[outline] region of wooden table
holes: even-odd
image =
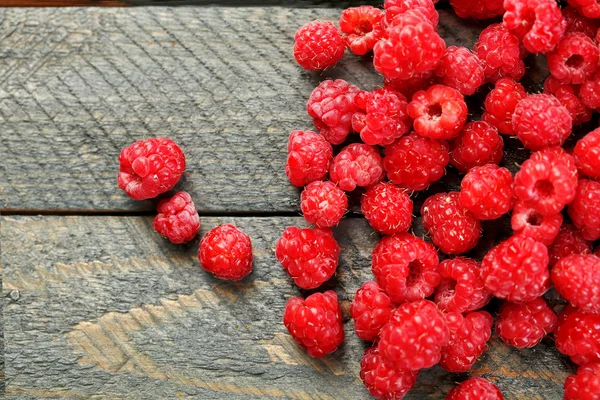
[[[322,359],[313,359],[295,345],[280,321],[286,300],[301,293],[274,259],[273,244],[287,225],[307,226],[299,214],[299,190],[290,186],[284,173],[287,136],[291,130],[313,128],[304,106],[312,89],[326,77],[342,77],[367,90],[382,85],[369,60],[347,55],[338,67],[321,74],[302,71],[292,60],[293,35],[298,26],[313,19],[337,19],[341,8],[227,7],[140,8],[12,8],[0,10],[0,189],[1,193],[6,394],[9,399],[308,399],[369,399],[359,377],[359,362],[366,345],[354,336],[352,322],[345,318],[346,342],[336,353]],[[178,189],[190,192],[201,214],[201,235],[220,223],[234,223],[253,237],[255,261],[253,274],[238,284],[214,279],[200,269],[196,255],[199,240],[183,246],[171,245],[152,230],[155,202],[132,200],[116,187],[117,157],[121,148],[136,140],[163,135],[180,143],[189,163]],[[495,336],[470,375],[481,375],[495,382],[509,399],[562,399],[562,381],[574,370],[565,357],[559,356],[550,337],[530,351],[504,347]],[[357,214],[350,214],[334,232],[343,249],[338,274],[325,286],[336,290],[346,310],[360,284],[372,278],[369,254],[379,238]],[[423,372],[415,389],[405,399],[442,399],[451,387],[470,374],[450,374],[437,367]],[[442,8],[440,32],[450,44],[471,46],[483,25],[466,25]],[[507,218],[486,226],[486,234],[476,255],[481,256],[492,241],[510,235]],[[515,171],[527,154],[509,139],[505,164]],[[451,172],[428,192],[456,189],[455,175]],[[475,111],[480,107],[481,97],[473,100]],[[532,59],[533,71],[544,74]],[[417,219],[414,233],[423,234]],[[427,196],[417,196],[417,206]]]

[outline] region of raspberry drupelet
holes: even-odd
[[[587,314],[568,305],[559,316],[558,326],[554,332],[555,344],[558,351],[570,357],[573,362],[580,365],[592,362],[600,362],[600,315],[594,314]]]
[[[527,94],[523,86],[510,78],[501,78],[496,81],[495,86],[489,93],[485,100],[485,107],[482,120],[496,127],[500,133],[508,135],[515,134],[512,124],[512,117],[517,104],[527,96]]]
[[[505,400],[500,390],[493,384],[485,379],[478,377],[473,377],[463,382],[451,390],[444,400]]]
[[[459,18],[471,18],[481,20],[488,19],[503,15],[504,11],[503,0],[450,0],[450,4]]]
[[[407,232],[412,223],[413,203],[405,189],[400,188],[391,183],[381,182],[369,189],[361,198],[361,211],[371,226],[377,231],[387,235],[391,235],[397,233]]]
[[[344,339],[344,332],[342,320],[342,314],[336,293],[330,290],[323,293],[315,293],[304,299],[296,297],[287,301],[283,317],[283,322],[290,334],[298,344],[307,351],[310,356],[319,358],[331,353],[337,349]]]
[[[377,183],[382,180],[385,174],[383,167],[383,161],[378,149],[375,147],[364,144],[356,143],[347,146],[335,157],[331,166],[330,175],[331,181],[335,183],[344,191],[352,191],[359,187],[368,187]]]
[[[323,181],[315,181],[306,186],[301,195],[301,209],[306,221],[320,228],[324,228],[336,226],[340,221],[348,209],[348,199],[344,191],[331,182]]]
[[[482,63],[487,82],[494,83],[499,79],[505,77],[511,78],[517,81],[521,79],[525,73],[525,65],[521,58],[521,51],[519,38],[507,30],[504,24],[492,24],[482,31],[477,42],[474,45],[473,50]]]
[[[456,373],[467,372],[484,352],[486,345],[492,334],[491,330],[493,323],[493,317],[487,312],[482,311],[478,312],[472,312],[463,316],[460,312],[451,312],[445,315],[450,333],[450,340],[447,346],[443,348],[440,362],[440,366],[447,371]]]
[[[438,268],[441,276],[441,280],[439,285],[435,291],[435,301],[442,312],[457,312],[461,313],[478,310],[486,305],[491,300],[492,296],[485,288],[484,284],[481,278],[481,264],[474,260],[461,256],[445,260],[440,263]]]
[[[434,2],[430,0],[384,0],[385,15],[385,19],[388,25],[392,23],[393,19],[397,16],[405,13],[411,10],[416,10],[422,14],[434,27],[437,27],[439,22],[439,15],[435,8]]]
[[[584,239],[592,241],[600,239],[600,182],[584,179],[579,181],[575,197],[568,208],[568,213],[574,225],[581,230]]]
[[[588,134],[578,141],[574,149],[573,154],[576,164],[580,172],[593,179],[600,180],[600,128],[588,133]]]
[[[584,34],[592,39],[595,39],[597,32],[600,27],[598,21],[585,17],[581,14],[572,6],[566,6],[568,7],[563,7],[561,11],[565,20],[567,24],[565,34],[576,32],[580,32]]]
[[[185,157],[179,146],[169,138],[151,138],[146,140],[140,140],[121,150],[119,157],[120,167],[118,177],[118,186],[132,198],[136,200],[143,200],[153,198],[172,189],[180,179],[185,169],[186,163]]]
[[[447,48],[445,53],[441,59],[439,65],[435,71],[435,75],[440,78],[440,83],[457,90],[464,95],[472,95],[484,83],[485,79],[484,70],[478,57],[465,47],[451,46]]]
[[[556,97],[563,106],[567,108],[571,116],[574,127],[575,126],[588,122],[592,117],[592,111],[589,107],[585,105],[580,97],[580,85],[564,84],[557,79],[550,75],[544,82],[544,94],[548,94]]]
[[[576,375],[570,375],[566,380],[564,386],[565,393],[564,400],[571,400],[594,399],[600,397],[600,363],[596,362],[582,365],[577,369]]]
[[[592,254],[572,254],[560,259],[556,264],[552,270],[552,281],[557,292],[573,306],[585,312],[592,313],[600,313],[600,258]]]
[[[253,255],[252,254],[252,244],[249,236],[231,224],[225,224],[217,227],[208,232],[201,240],[198,255],[201,267],[212,274],[217,278],[232,281],[236,281],[240,280],[249,274],[252,270]]]
[[[586,81],[581,85],[579,94],[583,103],[588,107],[595,110],[600,110],[600,72],[597,72],[592,78]]]
[[[496,219],[510,211],[512,208],[514,199],[513,188],[513,179],[512,175],[508,169],[499,167],[493,164],[489,164],[479,167],[474,167],[466,174],[461,183],[461,189],[459,199],[463,206],[473,214],[478,220],[489,220]]]
[[[368,281],[363,284],[361,288],[357,291],[350,308],[350,314],[354,322],[354,329],[358,338],[368,341],[376,341],[382,328],[388,321],[393,310],[393,306],[389,297],[374,281]]]
[[[347,47],[355,54],[359,55],[363,55],[372,50],[376,42],[384,36],[385,30],[381,22],[384,16],[383,10],[372,6],[366,6],[352,7],[344,10],[339,21],[340,30],[347,35],[345,39]]]
[[[294,38],[295,42],[293,51],[295,59],[300,66],[307,70],[321,70],[333,66],[344,56],[345,44],[341,34],[331,21],[312,21],[299,28],[295,34]]]
[[[569,5],[573,7],[579,11],[584,16],[588,18],[596,19],[600,18],[600,3],[596,0],[568,0]]]
[[[503,342],[517,348],[531,348],[537,345],[545,336],[554,331],[558,322],[558,318],[542,297],[540,297],[529,302],[521,304],[506,302],[501,307],[495,328],[498,335]]]
[[[594,43],[592,39],[580,32],[567,34],[559,43],[555,50],[547,54],[547,60],[550,73],[556,78],[564,83],[581,84],[593,76],[598,68],[599,52],[598,46]]]
[[[463,128],[458,137],[454,139],[451,154],[451,158],[450,163],[462,173],[465,173],[472,168],[489,164],[499,164],[503,157],[503,151],[504,143],[496,128],[485,121],[469,122]]]
[[[578,254],[582,255],[591,253],[593,243],[583,238],[581,231],[572,224],[563,224],[560,228],[560,230],[551,245],[548,246],[549,260],[550,267],[552,267],[561,259],[573,254]]]
[[[526,205],[521,201],[517,201],[512,211],[511,224],[514,234],[520,234],[529,237],[542,243],[547,246],[551,244],[557,236],[563,222],[563,216],[559,212],[551,214],[542,215],[532,207]]]
[[[388,400],[401,400],[413,387],[417,379],[419,371],[403,371],[395,368],[381,357],[377,345],[367,349],[362,357],[361,364],[360,376],[370,394],[377,399]]]
[[[311,131],[306,131],[296,130],[291,132],[288,143],[288,154],[285,169],[286,174],[293,186],[301,187],[318,180],[324,179],[328,173],[333,157],[333,152],[331,144],[321,135]]]
[[[169,198],[161,200],[157,207],[158,214],[153,221],[153,227],[159,234],[167,238],[174,244],[180,244],[192,241],[200,228],[200,221],[199,216],[191,197],[187,192],[180,192]]]

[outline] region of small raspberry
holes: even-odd
[[[592,77],[598,68],[599,50],[593,40],[582,33],[568,33],[559,43],[555,50],[547,54],[547,60],[550,73],[555,77],[564,83],[580,84]]]
[[[333,276],[337,268],[340,248],[330,229],[326,228],[310,228],[302,229],[295,227],[289,227],[284,230],[281,238],[277,241],[275,251],[276,257],[288,274],[301,289],[313,289],[318,287]]]
[[[517,303],[522,303],[531,301],[545,293],[549,288],[548,253],[547,249],[542,243],[523,235],[515,235],[491,249],[483,259],[481,273],[486,289],[496,297]]]
[[[592,110],[584,104],[579,95],[580,89],[580,85],[563,84],[551,75],[544,82],[544,93],[556,97],[563,106],[567,108],[572,119],[574,127],[589,121],[592,117]]]
[[[385,155],[383,163],[388,179],[401,187],[417,191],[424,190],[432,183],[437,181],[443,177],[445,173],[445,168],[449,162],[448,143],[444,141],[439,141],[423,138],[412,133],[410,135],[402,137],[391,145],[385,148]]]
[[[438,363],[441,357],[442,348],[448,344],[450,337],[449,330],[443,314],[437,308],[435,304],[427,300],[422,300],[415,302],[402,304],[393,312],[389,321],[382,329],[378,349],[383,359],[390,363],[399,370],[412,371],[417,371],[424,368],[428,368]]]
[[[485,379],[478,377],[474,377],[463,382],[451,390],[444,400],[505,400],[501,392],[496,386]]]
[[[600,362],[600,315],[592,314],[587,314],[569,306],[559,315],[558,326],[554,334],[556,347],[558,351],[570,357],[573,362],[580,365],[592,362]]]
[[[565,34],[576,32],[581,32],[592,39],[595,39],[598,30],[600,25],[597,21],[583,16],[573,7],[569,6],[561,8],[562,13],[565,20],[567,24]]]
[[[450,4],[459,18],[471,18],[481,20],[493,18],[501,15],[505,12],[503,4],[503,0],[450,0]]]
[[[421,300],[433,294],[435,287],[440,283],[440,276],[438,272],[438,256],[434,247],[421,239],[406,233],[396,234],[396,235],[383,237],[373,251],[372,258],[372,270],[378,284],[388,295],[393,302],[398,303]]]
[[[440,78],[440,83],[457,90],[464,95],[471,95],[476,92],[479,87],[483,85],[485,78],[484,70],[478,57],[465,47],[449,46],[446,51],[434,73]]]
[[[315,225],[320,228],[324,228],[336,226],[340,221],[347,210],[348,206],[348,199],[344,191],[331,182],[320,181],[316,181],[309,184],[301,193],[301,209],[305,219],[310,223]]]
[[[153,227],[161,236],[168,238],[173,244],[181,244],[192,240],[196,235],[200,227],[200,219],[190,195],[186,192],[180,192],[169,198],[161,200],[157,208],[158,214],[153,221]]]
[[[443,252],[447,254],[459,254],[467,252],[475,247],[482,233],[481,222],[474,217],[460,202],[458,192],[451,192],[449,193],[439,193],[428,198],[423,204],[421,211],[423,226],[428,232],[431,237],[433,243]]]
[[[592,313],[600,313],[600,258],[592,254],[572,254],[560,259],[556,264],[552,270],[552,281],[557,292],[572,305],[585,312]]]
[[[292,185],[300,187],[304,186],[312,182],[325,178],[329,170],[333,157],[333,151],[330,143],[321,135],[311,131],[294,130],[290,135],[288,145],[288,154],[285,171]]]
[[[574,149],[573,154],[578,169],[585,175],[596,180],[600,180],[600,128],[588,133],[588,134],[578,141]]]
[[[340,30],[347,35],[345,39],[348,47],[354,54],[363,55],[372,50],[375,44],[379,40],[384,36],[385,32],[381,22],[384,16],[383,10],[370,6],[351,7],[344,10],[339,21]]]
[[[575,8],[580,12],[586,17],[596,19],[600,18],[600,3],[596,0],[568,0],[569,5]]]
[[[458,312],[452,312],[445,315],[451,337],[448,345],[443,348],[440,362],[440,366],[447,371],[456,373],[468,371],[482,354],[484,352],[486,345],[492,334],[491,330],[493,323],[493,318],[488,312],[483,311],[479,312],[472,312],[464,316]]]
[[[485,121],[469,122],[463,128],[458,137],[454,140],[450,163],[458,169],[461,173],[465,173],[472,168],[489,164],[499,164],[503,157],[503,149],[504,143],[496,128]]]
[[[390,183],[384,182],[377,184],[368,190],[361,198],[361,211],[371,226],[377,231],[387,235],[391,235],[397,233],[407,232],[412,223],[413,203],[406,191]]]
[[[427,71],[426,73],[407,79],[394,79],[384,78],[384,86],[395,90],[405,96],[405,98],[410,99],[417,92],[421,90],[425,90],[435,83],[435,78],[432,73],[432,71]]]
[[[440,283],[435,292],[435,301],[441,311],[448,312],[457,312],[461,313],[478,310],[483,307],[491,300],[492,296],[485,288],[480,274],[481,264],[474,260],[464,257],[458,257],[442,261],[439,265],[439,272],[442,278]]]
[[[517,81],[521,79],[525,73],[525,65],[521,58],[520,42],[518,37],[509,32],[503,24],[492,24],[482,31],[477,42],[474,45],[473,50],[482,63],[487,82],[494,83],[499,79],[505,77],[511,78]]]
[[[294,38],[295,42],[293,51],[295,59],[300,66],[307,70],[321,70],[333,66],[344,56],[345,44],[341,34],[331,21],[312,21],[299,28],[295,34]]]
[[[512,125],[512,117],[517,104],[527,96],[527,94],[523,86],[509,78],[501,78],[496,81],[494,89],[490,91],[485,100],[485,110],[482,116],[482,120],[494,126],[503,134],[512,135],[516,134]]]
[[[225,224],[217,227],[208,232],[201,240],[198,255],[201,267],[215,276],[220,279],[235,281],[240,280],[249,274],[252,270],[253,255],[252,254],[252,244],[249,236],[231,224]]]
[[[459,199],[462,204],[478,219],[483,220],[489,220],[496,219],[510,211],[513,205],[513,179],[512,175],[508,169],[499,167],[493,164],[486,164],[488,165],[473,168],[466,174],[461,183],[461,189]]]
[[[323,293],[315,293],[304,299],[298,296],[287,301],[283,317],[283,322],[290,334],[299,345],[306,350],[310,356],[320,358],[335,351],[344,340],[344,332],[342,320],[342,313],[338,303],[337,295],[330,290]]]
[[[548,334],[554,331],[558,322],[558,317],[546,303],[544,299],[540,297],[526,303],[520,304],[505,302],[501,307],[496,324],[496,332],[502,341],[509,345],[519,348],[531,348],[535,346]]]
[[[600,398],[600,362],[595,362],[582,365],[578,368],[576,375],[570,375],[566,380],[564,385],[565,395],[564,400],[578,400],[587,399],[591,400]]]
[[[383,161],[377,148],[364,144],[355,143],[347,146],[335,157],[331,166],[330,175],[331,181],[339,185],[340,188],[345,191],[353,191],[357,186],[364,187],[372,186],[382,180],[385,174],[383,167]]]
[[[398,15],[404,14],[410,10],[417,10],[435,27],[437,27],[439,22],[439,15],[435,8],[434,1],[428,0],[384,0],[385,18],[389,26],[392,23],[394,18]]]
[[[360,376],[370,394],[377,399],[390,400],[401,400],[411,390],[415,383],[419,373],[418,371],[405,371],[397,370],[382,358],[376,345],[366,350],[361,361],[361,367]]]
[[[521,201],[517,201],[512,211],[511,224],[514,234],[521,234],[540,242],[548,246],[552,243],[558,234],[563,221],[563,215],[558,213],[543,215],[538,212],[532,207],[526,205]]]
[[[550,267],[553,267],[557,262],[563,258],[573,254],[590,254],[592,249],[592,243],[589,241],[583,238],[581,231],[571,224],[563,224],[553,242],[548,246],[548,250],[550,262],[549,263]]]
[[[357,291],[354,299],[351,304],[350,311],[351,316],[354,321],[354,328],[357,336],[361,339],[368,341],[376,341],[382,328],[388,321],[393,310],[390,298],[386,294],[377,284],[376,282],[368,281]]]
[[[583,179],[578,183],[576,194],[574,199],[568,208],[568,213],[575,226],[581,230],[583,238],[592,241],[600,239],[600,182]]]
[[[142,200],[153,198],[172,189],[180,179],[185,169],[186,163],[184,154],[178,145],[170,139],[164,138],[152,138],[147,140],[137,141],[122,150],[119,156],[120,167],[118,177],[118,187],[124,191],[133,199]]]
[[[586,81],[581,85],[580,92],[580,96],[583,103],[588,107],[597,111],[600,110],[600,72],[595,74],[592,78]]]

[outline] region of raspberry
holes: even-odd
[[[477,310],[483,307],[490,301],[492,297],[485,288],[480,273],[481,264],[474,260],[464,257],[456,257],[456,258],[444,260],[439,265],[439,272],[442,278],[440,283],[435,292],[435,301],[441,311],[448,312],[458,312],[460,313]]]
[[[507,30],[504,24],[492,24],[482,31],[477,42],[474,45],[473,50],[482,63],[487,82],[495,83],[499,79],[505,77],[511,78],[517,81],[521,79],[525,73],[525,63],[520,59],[521,51],[519,38]]]
[[[595,110],[600,110],[600,73],[596,73],[591,79],[586,81],[581,85],[580,92],[580,96],[583,103],[588,107]]]
[[[564,385],[565,395],[564,399],[568,400],[595,399],[600,398],[600,381],[598,377],[600,374],[600,363],[596,362],[582,365],[578,368],[576,375],[570,375],[566,380]]]
[[[558,213],[543,215],[538,212],[532,207],[525,205],[522,201],[517,201],[512,211],[511,224],[514,234],[522,234],[548,246],[552,243],[558,234],[563,220],[562,214]]]
[[[577,32],[567,34],[559,43],[555,50],[547,54],[547,60],[550,73],[556,78],[565,83],[580,84],[592,77],[598,68],[599,49],[592,39],[581,33]]]
[[[557,98],[562,105],[567,108],[572,119],[574,126],[587,122],[592,118],[592,110],[585,105],[579,96],[580,88],[578,85],[563,84],[551,75],[544,82],[544,93],[552,95]]]
[[[470,95],[476,92],[479,87],[484,84],[485,76],[484,71],[479,58],[468,49],[464,47],[451,46],[446,49],[445,55],[441,58],[439,65],[435,71],[435,75],[441,78],[440,83],[457,90],[464,95]]]
[[[451,390],[444,400],[505,400],[501,392],[496,386],[485,379],[478,377],[474,377],[463,382]]]
[[[515,109],[518,103],[528,95],[523,86],[509,78],[501,78],[496,81],[494,89],[490,91],[485,100],[485,110],[482,116],[482,120],[494,126],[503,134],[514,135],[515,133],[512,124],[512,118]]]
[[[339,185],[342,190],[349,191],[353,191],[357,186],[366,187],[372,186],[382,180],[385,174],[383,168],[383,162],[378,149],[372,146],[356,143],[347,146],[335,157],[331,166],[330,175],[331,181]]]
[[[321,70],[335,65],[344,55],[345,45],[342,36],[339,31],[331,21],[312,21],[299,28],[295,34],[294,38],[295,42],[293,51],[295,59],[300,66],[307,70]]]
[[[190,195],[186,192],[180,192],[171,197],[160,201],[157,208],[158,214],[153,221],[153,227],[161,236],[168,238],[173,244],[181,244],[192,240],[196,235],[200,227],[200,219]]]
[[[252,264],[253,260],[251,240],[249,236],[231,224],[225,224],[217,227],[208,232],[201,240],[198,255],[201,267],[215,276],[220,279],[235,281],[241,280],[252,271]]]
[[[450,339],[449,343],[442,351],[442,356],[440,362],[441,367],[450,372],[465,372],[469,370],[485,350],[486,344],[491,336],[491,330],[493,323],[493,319],[491,315],[484,311],[479,312],[472,312],[464,316],[458,312],[453,312],[446,314],[446,319],[450,333]]]
[[[342,314],[336,293],[330,290],[323,293],[315,293],[304,299],[296,297],[287,301],[283,317],[283,322],[290,334],[301,347],[307,350],[308,354],[313,357],[322,357],[335,351],[344,339],[344,333],[342,319]]]
[[[428,0],[384,0],[385,18],[388,24],[392,23],[394,18],[398,15],[404,14],[410,10],[417,10],[435,27],[437,27],[439,20],[439,15],[435,8],[434,1]]]
[[[399,370],[412,371],[417,371],[424,368],[428,368],[438,363],[441,357],[442,348],[448,344],[450,337],[449,330],[443,314],[437,308],[434,303],[427,300],[423,300],[415,302],[402,304],[393,312],[388,323],[382,328],[378,349],[382,358]]]
[[[435,78],[432,73],[432,71],[428,71],[420,76],[415,76],[411,78],[407,79],[394,79],[384,78],[384,86],[395,90],[403,95],[408,99],[411,99],[414,94],[420,90],[424,90],[434,84]]]
[[[408,79],[416,76],[420,76],[427,71],[432,71],[436,69],[445,51],[446,47],[444,40],[439,36],[434,27],[420,11],[410,10],[400,15],[396,16],[387,31],[387,37],[377,42],[374,47],[374,57],[373,61],[375,69],[387,78],[393,78]]]
[[[598,22],[589,18],[583,16],[574,8],[570,6],[562,8],[562,13],[565,20],[567,24],[565,33],[581,32],[592,39],[595,39],[599,26]]]
[[[523,143],[524,147],[532,151],[536,151],[549,146],[559,146],[563,144],[567,137],[571,134],[572,124],[572,119],[567,108],[562,105],[555,97],[545,94],[537,94],[528,96],[517,104],[512,119],[513,128],[519,140]]]
[[[548,248],[549,257],[550,261],[549,264],[552,268],[557,262],[563,258],[573,254],[587,254],[591,253],[592,247],[592,243],[589,241],[583,238],[581,231],[571,224],[565,224],[560,227],[560,230],[553,242]]]
[[[585,312],[594,313],[600,313],[600,258],[592,254],[572,254],[560,259],[556,264],[552,270],[552,281],[557,292],[572,305]]]
[[[358,110],[354,103],[354,98],[360,91],[358,88],[341,79],[335,80],[325,80],[315,88],[311,94],[307,104],[307,112],[312,117],[315,126],[331,144],[341,144],[350,132],[353,114]]]
[[[406,98],[401,94],[389,88],[382,88],[369,93],[364,91],[355,97],[355,105],[366,112],[356,112],[353,117],[352,122],[353,129],[359,133],[364,143],[371,145],[389,145],[397,138],[407,133],[410,128],[411,122],[406,111],[407,103]]]
[[[489,164],[499,164],[503,157],[503,149],[504,143],[496,128],[485,121],[469,122],[463,128],[459,135],[453,142],[453,149],[451,153],[451,164],[457,168],[461,173],[465,173],[472,168]]]
[[[172,189],[179,180],[186,166],[185,156],[179,146],[172,139],[162,138],[152,138],[145,140],[137,141],[122,150],[119,156],[120,167],[118,177],[118,187],[123,190],[133,199],[142,200],[153,198]]]
[[[556,328],[558,320],[557,316],[547,304],[543,298],[538,298],[523,304],[518,304],[506,302],[501,307],[496,324],[496,332],[502,341],[509,345],[519,348],[531,348],[535,346],[548,334],[552,332]]]
[[[495,296],[516,303],[523,303],[531,301],[545,293],[549,289],[548,253],[547,249],[542,243],[523,235],[515,235],[491,249],[483,259],[481,275],[487,290]]]
[[[377,345],[366,350],[361,361],[361,367],[360,376],[370,394],[377,399],[390,400],[400,400],[411,390],[415,383],[419,373],[418,371],[403,371],[395,369],[380,356]]]
[[[371,226],[377,231],[387,235],[391,235],[397,233],[407,232],[412,223],[413,203],[406,191],[390,183],[382,182],[369,189],[361,198],[361,211]]]
[[[588,314],[571,307],[567,307],[559,316],[558,326],[554,334],[556,347],[558,351],[570,357],[573,362],[577,364],[585,364],[591,362],[600,362],[600,315],[592,314]]]
[[[504,11],[503,0],[450,0],[450,4],[459,18],[472,18],[480,20],[488,19],[503,15]]]
[[[568,213],[575,226],[581,230],[584,239],[592,241],[600,239],[600,182],[583,179],[579,181],[576,194],[574,199],[568,208]]]
[[[372,270],[379,285],[388,295],[393,302],[398,303],[421,300],[433,294],[434,288],[440,283],[440,276],[438,272],[438,255],[433,246],[414,236],[404,233],[383,237],[373,251],[372,258]]]
[[[407,111],[410,117],[414,119],[413,126],[416,134],[426,138],[447,140],[458,136],[466,121],[468,109],[463,96],[458,90],[442,85],[433,85],[426,91],[419,91],[413,96],[412,101],[408,104]]]
[[[459,254],[467,252],[475,247],[482,233],[481,223],[459,202],[459,192],[451,192],[449,193],[439,193],[428,198],[423,204],[421,211],[423,226],[428,232],[434,244],[443,252],[447,254]]]
[[[301,209],[305,219],[310,223],[315,225],[320,228],[332,227],[337,225],[347,210],[348,206],[348,199],[344,191],[331,182],[316,181],[311,183],[305,188],[301,194]]]
[[[594,130],[578,141],[574,149],[573,154],[578,169],[585,175],[591,178],[598,180],[600,179],[600,127],[599,129]]]
[[[331,146],[322,135],[309,131],[294,130],[290,135],[288,145],[288,154],[285,171],[292,185],[300,187],[304,186],[312,182],[322,179],[327,175],[331,163],[333,159],[333,151]]]
[[[354,322],[354,328],[357,336],[363,340],[372,341],[376,341],[382,328],[388,321],[393,309],[390,299],[379,287],[376,282],[368,281],[357,291],[349,311]]]
[[[339,22],[340,30],[347,35],[345,39],[348,47],[354,54],[363,55],[372,50],[376,42],[384,36],[385,31],[381,23],[384,16],[383,10],[370,6],[349,7],[343,11]]]
[[[326,228],[310,228],[302,229],[295,227],[289,227],[284,230],[281,238],[277,241],[275,251],[276,257],[288,274],[301,289],[313,289],[318,287],[333,276],[337,268],[340,249],[330,229]]]
[[[439,180],[445,173],[445,168],[449,161],[448,146],[447,142],[434,140],[423,138],[413,133],[399,139],[391,145],[385,148],[385,155],[383,163],[388,178],[394,183],[404,188],[417,191],[426,189],[430,184]]]
[[[600,18],[600,3],[596,0],[568,0],[569,5],[575,8],[580,12],[586,17],[596,19]]]
[[[478,219],[483,220],[490,220],[498,218],[511,210],[513,205],[513,179],[512,175],[508,169],[499,167],[493,164],[489,164],[481,167],[475,167],[466,174],[461,183],[461,189],[459,199],[462,204]]]
[[[554,214],[559,212],[572,201],[575,195],[577,186],[577,171],[573,157],[565,152],[561,147],[551,147],[532,154],[530,158],[524,162],[520,170],[515,174],[515,194],[525,205],[533,208],[542,215]]]

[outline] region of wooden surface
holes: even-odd
[[[329,7],[344,8],[366,4],[370,4],[379,6],[383,2],[375,0],[0,0],[0,7],[78,7],[82,6],[105,7],[146,6],[204,6],[209,5],[230,6],[258,6],[262,7],[269,6],[302,7]]]

